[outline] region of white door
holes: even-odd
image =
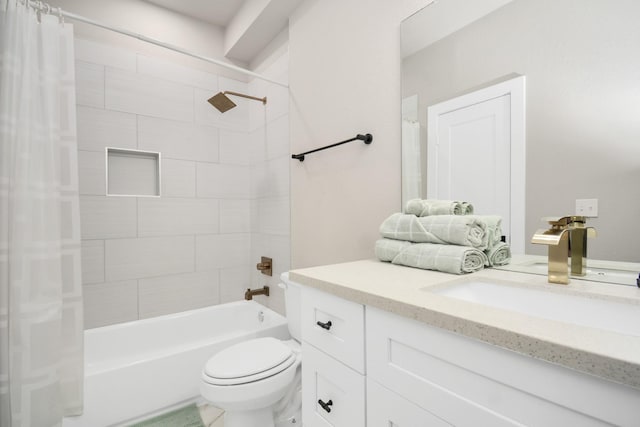
[[[483,215],[500,215],[503,219],[503,232],[514,253],[524,253],[524,194],[525,190],[524,135],[524,76],[514,79],[428,107],[427,182],[427,198],[467,201],[474,205],[475,213]]]

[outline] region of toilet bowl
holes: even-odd
[[[224,427],[283,427],[289,425],[300,426],[300,390],[301,350],[299,341],[300,289],[298,285],[289,281],[287,272],[281,276],[282,282],[281,286],[285,291],[285,301],[289,330],[293,339],[284,341],[271,337],[258,338],[242,342],[229,347],[211,357],[203,369],[200,390],[203,398],[225,411]]]

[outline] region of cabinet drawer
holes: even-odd
[[[308,344],[303,342],[302,349],[302,357],[303,423],[305,427],[327,426],[346,427],[365,427],[365,381],[363,376]]]
[[[301,313],[302,329],[302,340],[308,342],[362,374],[365,372],[364,351],[364,307],[359,304],[339,298],[329,294],[304,287],[302,295],[302,309]]]
[[[368,378],[367,381],[367,427],[387,427],[391,426],[414,427],[451,427],[451,424],[448,423],[384,387],[376,382]]]

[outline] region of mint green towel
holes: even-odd
[[[487,266],[501,266],[509,264],[511,259],[511,255],[510,248],[508,244],[503,242],[499,242],[492,247],[484,251],[487,257]]]
[[[467,202],[463,202],[447,200],[425,199],[413,199],[408,201],[405,207],[405,213],[421,217],[435,215],[468,215],[472,214],[474,210],[472,205]]]
[[[379,260],[394,264],[455,274],[464,274],[478,271],[484,268],[487,261],[486,255],[481,251],[472,247],[424,243],[417,243],[388,239],[379,239],[375,245],[375,253]]]
[[[485,222],[473,216],[445,215],[440,215],[421,217],[408,214],[394,213],[379,226],[382,237],[419,243],[428,243],[449,244],[474,247],[483,251],[488,247],[488,236],[486,231],[487,227]]]

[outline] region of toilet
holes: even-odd
[[[285,341],[270,337],[258,338],[238,343],[219,352],[209,359],[203,369],[200,389],[202,397],[215,406],[225,410],[224,427],[270,427],[301,426],[300,412],[301,404],[300,389],[301,385],[300,308],[300,286],[290,281],[287,273],[282,273],[279,286],[284,289],[285,305],[289,331],[292,339]]]

